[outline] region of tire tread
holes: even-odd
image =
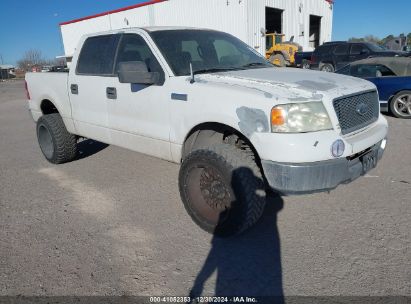
[[[74,160],[77,155],[77,139],[75,135],[68,132],[66,128],[63,120],[59,113],[56,113],[45,115],[40,118],[37,124],[44,124],[48,129],[52,137],[55,149],[54,154],[52,158],[48,160],[52,163],[56,164],[60,164],[68,162]]]
[[[260,169],[257,165],[252,154],[247,151],[240,150],[234,146],[227,144],[220,144],[211,146],[206,149],[197,150],[189,154],[183,162],[183,167],[185,162],[190,162],[192,159],[199,158],[206,160],[213,158],[217,158],[222,164],[223,162],[225,168],[229,168],[231,175],[237,168],[248,168],[254,173],[249,175],[250,171],[238,171],[238,180],[242,180],[241,184],[242,188],[241,193],[243,194],[242,203],[242,208],[246,212],[242,213],[242,217],[238,222],[238,224],[229,235],[236,234],[240,234],[254,225],[261,217],[264,211],[266,201],[264,188],[265,189],[264,183]],[[180,175],[180,192],[186,209],[193,218],[193,215],[190,210],[186,205],[185,199],[182,192],[181,181],[182,179]],[[257,188],[263,190],[261,194],[255,193]]]

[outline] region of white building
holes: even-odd
[[[80,37],[85,34],[90,33],[132,27],[159,26],[183,26],[207,28],[228,32],[244,41],[263,54],[265,53],[265,43],[264,30],[268,33],[284,33],[287,40],[294,36],[294,41],[300,44],[304,50],[310,50],[323,43],[331,40],[333,9],[332,0],[153,0],[147,2],[66,22],[60,24],[65,53],[68,57],[73,54]]]

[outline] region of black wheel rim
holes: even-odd
[[[190,208],[195,216],[202,222],[206,221],[210,225],[215,226],[220,225],[226,221],[233,200],[233,196],[230,185],[225,180],[221,172],[215,167],[203,165],[198,165],[191,168],[186,176],[186,193],[190,202]]]
[[[51,159],[53,157],[54,151],[54,146],[53,142],[52,137],[49,131],[44,125],[40,125],[38,131],[38,138],[41,150],[47,159]]]

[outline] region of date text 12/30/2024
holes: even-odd
[[[258,299],[251,297],[244,297],[238,296],[240,297],[150,297],[150,303],[258,303]]]

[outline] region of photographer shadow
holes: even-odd
[[[110,145],[103,143],[90,139],[85,139],[77,144],[78,152],[76,159],[77,160],[79,160],[87,158],[105,149]]]
[[[256,226],[241,235],[229,238],[221,238],[215,235],[211,242],[211,248],[202,268],[198,274],[190,292],[192,299],[203,294],[206,281],[216,272],[215,296],[240,297],[254,297],[258,298],[258,303],[284,303],[283,295],[281,257],[280,246],[280,239],[277,224],[277,215],[283,207],[283,201],[280,196],[272,192],[268,192],[266,198],[266,206],[264,214]],[[239,170],[250,170],[247,168],[240,168]]]

